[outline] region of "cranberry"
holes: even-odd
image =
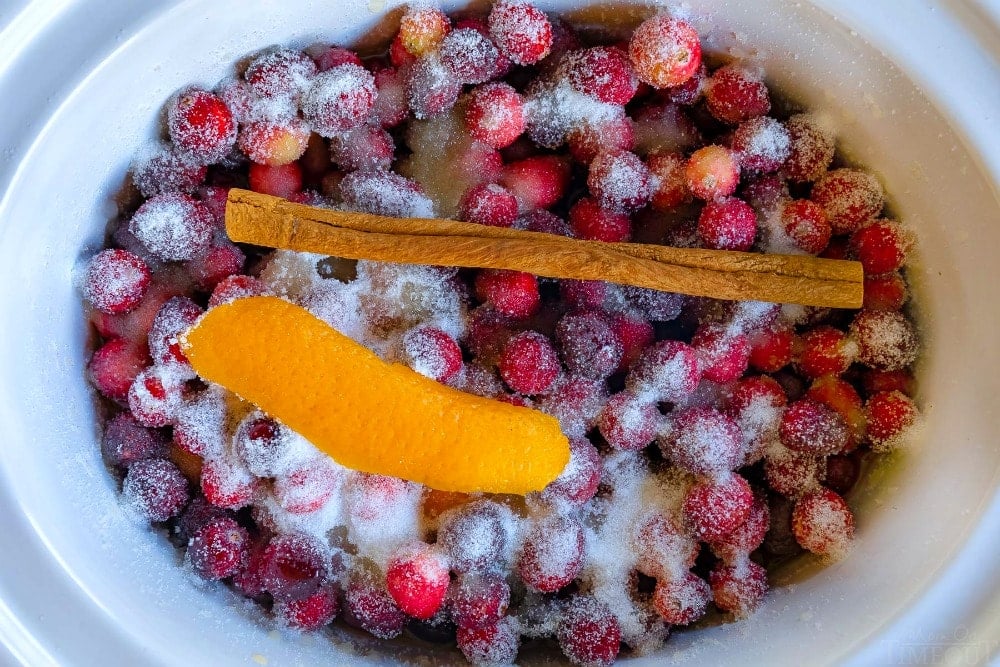
[[[389,51],[389,56],[392,66],[401,70],[408,69],[418,59],[409,52],[403,42],[401,35],[398,32],[390,44]]]
[[[343,64],[353,64],[362,66],[363,62],[359,56],[353,51],[343,48],[331,45],[312,55],[317,65],[318,70],[322,72]]]
[[[243,125],[237,139],[238,146],[254,163],[272,166],[282,166],[293,162],[303,156],[307,148],[310,135],[309,125],[297,117],[280,120],[263,120],[250,122]]]
[[[800,338],[800,348],[797,364],[800,371],[808,378],[815,378],[825,374],[832,374],[839,375],[845,372],[852,362],[853,350],[844,332],[829,326],[823,325],[807,331]]]
[[[208,307],[213,308],[224,303],[240,298],[255,296],[266,294],[268,290],[265,284],[257,278],[245,275],[232,275],[222,280],[217,284],[208,301]]]
[[[507,609],[510,599],[510,587],[501,575],[488,573],[486,574],[466,574],[453,583],[448,594],[448,598],[452,616],[459,628],[464,629],[477,630],[493,625],[502,619]]]
[[[834,559],[842,557],[847,552],[854,535],[854,520],[852,512],[842,497],[828,489],[821,489],[805,495],[796,502],[792,515],[792,528],[796,541],[805,549],[819,555]]]
[[[407,116],[409,112],[409,106],[404,75],[401,71],[391,68],[377,70],[374,75],[377,94],[372,113],[375,121],[383,128],[392,128],[400,124]]]
[[[587,240],[594,240],[606,242],[621,242],[628,241],[631,236],[631,222],[628,215],[604,208],[593,197],[584,197],[577,201],[569,211],[569,222],[576,238]]]
[[[767,87],[757,74],[735,63],[724,66],[713,72],[706,84],[705,91],[706,106],[714,117],[726,123],[737,124],[759,116],[764,116],[770,111],[771,105]]]
[[[917,336],[912,324],[899,312],[862,310],[854,317],[850,331],[858,346],[858,361],[874,368],[889,371],[902,370],[916,359],[919,347]]]
[[[311,537],[301,534],[282,534],[271,539],[261,554],[261,579],[264,589],[273,595],[276,600],[294,600],[304,598],[314,593],[320,586],[327,574],[327,566],[322,546]]]
[[[623,351],[620,364],[616,370],[620,372],[626,372],[635,362],[644,350],[652,344],[655,338],[653,326],[650,322],[640,317],[625,313],[621,313],[608,316],[608,324],[622,345]]]
[[[823,471],[823,463],[822,458],[814,454],[805,454],[787,449],[775,451],[770,451],[764,464],[764,473],[767,478],[767,484],[774,491],[790,498],[797,498],[807,491],[811,491],[819,486],[819,478]]]
[[[179,339],[196,321],[203,314],[204,310],[187,297],[174,297],[164,303],[154,319],[149,335],[149,348],[155,362],[159,364],[188,365],[187,359],[181,348]]]
[[[637,287],[625,286],[623,290],[624,296],[629,305],[634,308],[654,322],[664,322],[676,319],[681,312],[684,302],[684,297],[679,294]]]
[[[587,181],[588,188],[602,207],[623,212],[635,211],[647,204],[652,194],[651,175],[646,166],[637,155],[628,151],[603,151],[596,156],[590,164]]]
[[[293,600],[279,601],[275,604],[274,611],[279,618],[290,627],[306,631],[316,630],[325,626],[332,622],[339,610],[338,591],[334,586],[323,586],[311,594],[299,599]]]
[[[872,174],[855,169],[841,168],[829,172],[821,177],[812,188],[810,199],[822,207],[826,213],[834,234],[848,234],[856,231],[859,227],[879,214],[882,210],[884,203],[884,195],[881,184]]]
[[[129,223],[129,230],[156,258],[167,261],[181,261],[188,260],[208,250],[214,231],[214,225],[211,213],[203,204],[184,194],[176,193],[167,193],[154,196],[141,206],[135,213]]]
[[[912,374],[906,370],[889,371],[877,369],[864,369],[862,376],[862,383],[864,390],[869,396],[879,391],[898,391],[907,396],[913,396],[915,388],[915,381]]]
[[[688,158],[684,172],[687,188],[696,197],[709,201],[722,197],[727,197],[734,193],[739,182],[740,169],[736,156],[726,147],[715,145],[709,145],[698,149]]]
[[[402,45],[410,55],[418,57],[438,47],[451,29],[451,23],[448,17],[439,9],[432,7],[415,7],[407,10],[401,19],[398,35]]]
[[[750,514],[753,502],[753,495],[749,485],[743,477],[734,473],[726,479],[709,482],[698,482],[689,489],[683,503],[683,514],[686,525],[697,538],[704,541],[719,541],[738,528]]]
[[[532,331],[527,331],[516,335],[508,340],[502,351],[498,364],[500,375],[512,390],[528,395],[544,393],[554,382],[560,371],[559,359],[549,339],[542,334]]]
[[[584,545],[583,528],[577,519],[567,516],[554,514],[545,517],[533,523],[526,537],[517,565],[518,573],[528,587],[539,592],[555,592],[570,583],[579,573],[583,565]]]
[[[707,202],[704,206],[698,219],[698,236],[708,248],[747,251],[753,245],[757,230],[756,214],[748,204],[737,198],[728,198]]]
[[[707,582],[691,572],[687,572],[679,577],[658,581],[653,595],[653,606],[663,619],[671,625],[687,625],[703,616],[711,597],[711,590]]]
[[[656,185],[650,202],[652,207],[658,211],[670,211],[683,204],[691,201],[691,193],[688,187],[686,178],[685,159],[681,153],[665,151],[661,149],[650,153],[646,159],[646,165],[650,171]]]
[[[198,575],[207,580],[218,580],[231,576],[244,567],[249,557],[250,537],[246,530],[230,518],[224,516],[205,523],[194,531],[187,549],[187,557],[193,569]]]
[[[717,607],[724,611],[733,613],[739,619],[748,617],[759,607],[768,590],[767,573],[763,567],[750,560],[743,560],[734,565],[717,565],[709,575],[714,601]]]
[[[144,426],[157,428],[168,425],[172,423],[183,400],[182,392],[183,388],[182,380],[170,369],[155,366],[141,371],[135,378],[128,392],[128,405],[137,421]]]
[[[236,123],[231,112],[222,99],[207,91],[195,88],[184,90],[169,102],[167,110],[167,127],[172,142],[182,151],[190,155],[197,161],[204,164],[219,161],[229,153],[236,141]]]
[[[539,401],[537,408],[559,420],[563,433],[572,438],[581,437],[593,427],[600,412],[607,400],[606,384],[601,380],[571,375],[562,375]]]
[[[867,435],[874,451],[887,451],[898,447],[917,422],[919,414],[912,400],[898,391],[876,393],[870,396],[865,406],[865,414],[867,418]]]
[[[484,270],[477,275],[475,281],[476,296],[482,301],[492,304],[496,310],[504,315],[517,319],[527,319],[539,309],[540,299],[536,278],[530,274],[520,272],[503,270]]]
[[[122,493],[125,503],[148,520],[154,522],[161,522],[179,514],[189,500],[188,482],[176,465],[164,459],[154,458],[135,462],[129,468],[124,479]]]
[[[244,78],[252,91],[258,96],[264,98],[273,98],[298,95],[309,83],[316,73],[317,69],[316,63],[304,53],[288,49],[280,49],[262,54],[250,62],[244,74]]]
[[[627,378],[626,386],[633,391],[660,401],[678,401],[693,393],[701,379],[701,370],[697,352],[693,347],[679,341],[665,340],[654,344],[643,351],[633,366]]]
[[[622,392],[611,397],[598,417],[597,424],[600,433],[611,446],[623,450],[639,450],[653,442],[657,435],[662,417],[654,404],[638,398],[629,392]]]
[[[342,480],[340,469],[336,467],[328,457],[320,458],[276,479],[273,488],[275,499],[281,508],[292,514],[306,514],[317,511],[325,505],[337,490]]]
[[[834,455],[827,458],[824,484],[838,493],[845,494],[853,488],[860,474],[860,463],[855,457],[848,455]]]
[[[390,639],[398,636],[406,625],[407,617],[398,607],[392,597],[384,587],[379,585],[367,576],[361,575],[352,577],[345,593],[345,620],[381,639]]]
[[[791,141],[788,131],[779,121],[767,116],[760,116],[741,123],[733,133],[731,147],[738,157],[743,169],[767,173],[777,171],[790,155]]]
[[[560,347],[562,358],[568,369],[579,376],[597,379],[603,379],[611,375],[620,364],[623,351],[621,342],[604,318],[594,312],[577,315],[565,315],[557,325],[555,334]]]
[[[571,312],[585,312],[601,309],[608,294],[608,284],[601,281],[596,281],[565,279],[559,281],[560,297]]]
[[[721,476],[736,468],[744,454],[743,434],[734,420],[712,408],[704,407],[692,407],[673,415],[671,428],[659,442],[663,454],[681,468],[699,476]]]
[[[849,427],[851,436],[848,445],[849,450],[857,445],[865,430],[865,419],[862,409],[862,401],[854,387],[848,381],[833,375],[825,375],[815,380],[807,392],[805,397],[819,402],[834,410],[843,418]]]
[[[465,110],[465,121],[471,135],[478,140],[496,148],[503,148],[510,145],[523,133],[525,126],[523,103],[521,96],[508,84],[496,82],[483,85],[476,88],[469,94]]]
[[[89,261],[84,278],[83,289],[84,296],[96,309],[108,314],[121,314],[133,310],[143,298],[150,284],[151,274],[148,265],[138,256],[125,250],[108,249],[100,252]]]
[[[552,155],[542,155],[527,158],[505,165],[500,182],[517,197],[524,210],[547,209],[559,202],[565,194],[569,184],[570,176],[569,163],[563,158]]]
[[[443,112],[454,106],[461,92],[461,85],[448,69],[431,59],[418,59],[406,72],[407,79],[406,83],[409,105],[415,117],[419,119],[427,118]]]
[[[416,618],[426,620],[433,616],[443,604],[449,582],[449,573],[447,563],[443,556],[424,543],[414,543],[397,552],[389,562],[386,573],[386,580],[388,591],[396,603],[403,612]]]
[[[864,301],[863,308],[873,310],[880,310],[893,311],[900,310],[909,297],[906,284],[902,277],[896,272],[875,276],[866,276],[864,283]]]
[[[621,640],[621,629],[617,620],[607,607],[593,598],[579,596],[570,600],[559,622],[556,634],[561,650],[573,664],[591,667],[603,667],[612,664],[619,653]]]
[[[497,184],[481,184],[469,188],[465,193],[461,201],[459,219],[466,221],[491,226],[508,228],[513,226],[517,217],[518,205],[516,197],[508,190]]]
[[[745,411],[754,409],[762,405],[778,408],[786,406],[787,398],[781,385],[773,378],[769,376],[748,376],[738,381],[732,390],[729,403],[729,410],[738,417],[742,417]]]
[[[630,101],[637,91],[639,82],[626,53],[615,47],[593,47],[569,53],[560,62],[560,70],[571,86],[579,92],[588,95],[606,103],[624,106]]]
[[[884,219],[880,219],[871,222],[856,230],[850,237],[850,248],[853,255],[862,263],[866,275],[884,274],[900,269],[906,261],[907,255],[913,243],[913,239],[904,228],[895,221]]]
[[[804,114],[790,116],[785,125],[791,140],[790,153],[783,167],[783,172],[792,182],[810,182],[816,180],[825,174],[834,157],[835,145],[833,135],[824,129],[813,116]]]
[[[516,659],[519,647],[519,634],[512,620],[508,619],[503,619],[494,623],[476,628],[459,628],[457,634],[457,641],[458,647],[466,658],[471,664],[484,665],[496,665],[513,664]]]
[[[495,76],[500,64],[500,53],[489,37],[472,28],[462,28],[454,30],[447,34],[441,44],[439,55],[442,64],[462,83],[477,84],[487,81]]]
[[[513,62],[520,65],[530,65],[542,60],[550,52],[553,41],[552,26],[545,14],[537,8],[520,0],[499,0],[493,6],[487,19],[492,38],[503,54]]]
[[[515,222],[514,228],[534,232],[551,234],[571,238],[573,237],[573,233],[568,223],[558,216],[542,209],[537,209],[520,216]]]
[[[324,136],[331,137],[361,125],[369,115],[374,105],[376,94],[375,77],[361,66],[349,63],[337,66],[314,77],[302,100],[302,110],[305,117],[315,131]]]
[[[142,195],[148,199],[157,195],[170,192],[192,193],[204,182],[208,169],[203,165],[196,162],[190,157],[173,148],[159,146],[148,150],[136,158],[131,171],[132,179]]]
[[[242,271],[246,257],[242,251],[235,245],[228,242],[212,248],[206,253],[189,261],[186,267],[188,271],[202,289],[210,291],[222,280],[232,275],[238,274]]]
[[[778,209],[779,205],[783,204],[790,196],[786,181],[773,174],[764,174],[744,183],[740,196],[759,212],[763,214],[767,214]]]
[[[440,382],[448,382],[460,372],[462,367],[462,353],[456,341],[444,331],[431,326],[422,326],[410,330],[403,336],[402,343],[404,359],[408,365],[420,374]]]
[[[786,233],[798,249],[813,255],[817,255],[824,251],[829,243],[832,231],[825,213],[821,207],[809,200],[791,200],[784,204],[781,214],[781,224]]]
[[[96,389],[103,395],[115,401],[124,402],[136,377],[151,361],[145,345],[140,346],[122,338],[111,338],[94,352],[88,364],[88,374]]]
[[[541,498],[548,501],[564,501],[576,506],[582,506],[596,494],[601,477],[601,456],[587,438],[570,438],[570,459],[562,473],[545,487],[540,494]]]
[[[567,134],[566,139],[570,154],[574,160],[583,164],[589,164],[602,150],[617,151],[632,151],[635,147],[635,132],[632,121],[625,113],[608,118],[596,120],[587,120],[570,129]]]
[[[202,471],[200,482],[203,494],[208,502],[219,507],[235,510],[250,504],[254,498],[258,487],[257,481],[246,469],[221,459],[205,462]]]
[[[138,461],[153,458],[163,458],[167,455],[168,441],[162,432],[141,426],[129,412],[123,412],[110,419],[105,427],[101,443],[102,452],[106,460],[113,465],[127,467]]]
[[[209,504],[201,495],[195,495],[180,516],[175,529],[177,535],[184,544],[189,543],[195,532],[202,527],[218,519],[230,516],[229,512]]]
[[[494,502],[485,499],[467,504],[444,515],[438,533],[438,543],[447,553],[455,570],[462,573],[483,572],[502,563],[505,553],[509,547],[507,530],[504,525],[506,511]]]
[[[736,528],[717,540],[710,541],[712,552],[728,564],[734,564],[760,547],[764,540],[770,524],[770,514],[767,503],[763,497],[755,497],[746,519]]]
[[[650,576],[660,579],[668,579],[677,571],[687,569],[693,566],[700,550],[699,543],[688,536],[673,518],[661,512],[656,512],[640,523],[634,533],[633,545],[637,558],[636,566],[638,570]]]
[[[282,472],[282,464],[288,455],[290,435],[287,429],[274,420],[259,413],[251,413],[240,423],[232,439],[233,449],[251,472],[262,477],[272,477]]]
[[[741,377],[746,370],[749,362],[750,344],[748,337],[742,333],[732,333],[726,327],[716,324],[700,326],[691,343],[699,354],[703,377],[716,383],[729,383]]]
[[[777,372],[791,363],[793,355],[793,343],[795,339],[794,331],[789,327],[778,327],[757,333],[750,339],[751,347],[749,359],[749,365],[758,371],[772,373]]]
[[[629,42],[628,50],[631,61],[640,80],[657,88],[667,88],[681,85],[694,76],[701,64],[701,47],[698,33],[688,22],[663,15],[658,15],[646,20],[636,28]]]
[[[791,403],[783,416],[780,427],[781,443],[790,449],[807,454],[832,454],[842,452],[848,444],[849,433],[847,425],[843,418],[833,410],[814,400],[807,398]]]

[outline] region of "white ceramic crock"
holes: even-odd
[[[0,568],[0,636],[9,662],[30,665],[248,665],[347,664],[391,661],[394,655],[345,653],[326,638],[274,634],[217,590],[197,587],[178,567],[177,553],[158,535],[124,517],[97,449],[91,400],[84,382],[84,322],[70,271],[98,245],[133,150],[155,130],[160,105],[176,88],[193,81],[212,86],[241,55],[275,43],[349,42],[378,24],[386,9],[382,0],[264,1],[7,0],[0,3],[0,212]],[[806,565],[783,575],[762,611],[745,623],[674,636],[661,653],[634,664],[911,664],[989,662],[1000,650],[1000,408],[1000,348],[997,344],[1000,229],[997,186],[1000,181],[1000,4],[986,0],[815,0],[688,0],[680,10],[713,28],[714,45],[754,48],[774,84],[837,120],[845,152],[878,172],[891,195],[894,209],[919,235],[922,259],[915,275],[926,338],[921,397],[928,416],[926,442],[876,470],[851,497],[859,519],[858,546],[847,561],[814,572]],[[575,1],[538,0],[551,11],[587,4]]]

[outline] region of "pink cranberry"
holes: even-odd
[[[698,482],[689,489],[683,504],[683,514],[686,525],[698,539],[709,542],[721,540],[741,525],[750,514],[753,502],[753,496],[750,486],[742,476],[734,474],[723,480]]]
[[[653,343],[655,336],[652,324],[643,318],[632,314],[624,313],[618,313],[607,317],[608,324],[622,345],[622,357],[616,372],[626,372],[635,362],[644,350]]]
[[[330,139],[330,154],[332,161],[345,170],[350,171],[361,169],[389,169],[394,158],[395,146],[391,135],[383,129],[366,125],[354,129]]]
[[[197,282],[200,288],[209,291],[213,290],[222,280],[232,275],[239,274],[243,269],[246,258],[244,254],[236,245],[227,242],[212,248],[206,253],[189,261],[186,267],[188,271]]]
[[[749,376],[738,381],[732,390],[729,403],[729,409],[731,413],[739,417],[746,411],[761,405],[778,408],[786,406],[787,398],[783,389],[779,383],[770,376]]]
[[[560,64],[561,72],[572,87],[581,93],[588,95],[606,103],[624,106],[630,101],[637,91],[639,82],[626,53],[615,47],[593,47],[566,54]]]
[[[476,628],[469,628],[459,627],[457,634],[457,644],[462,653],[471,664],[484,665],[496,665],[513,664],[516,659],[520,642],[519,634],[511,619],[505,618],[491,624]]]
[[[898,446],[917,421],[919,414],[914,402],[899,391],[878,392],[870,396],[865,406],[865,413],[867,420],[867,436],[875,451],[886,451]]]
[[[628,304],[650,320],[656,322],[664,322],[674,320],[680,315],[684,302],[684,297],[679,294],[637,287],[625,286],[622,291]]]
[[[188,361],[180,346],[180,338],[194,323],[203,314],[204,310],[187,297],[173,297],[162,306],[154,319],[149,335],[149,348],[154,361],[158,364],[177,364],[188,366]]]
[[[323,582],[327,574],[327,566],[323,547],[312,538],[303,534],[283,534],[272,538],[261,554],[261,581],[265,590],[277,599],[283,601],[301,599],[313,594]]]
[[[257,278],[245,275],[232,275],[225,278],[217,284],[208,301],[208,307],[212,308],[239,298],[264,295],[268,290],[265,284]]]
[[[806,114],[798,114],[789,118],[785,124],[791,140],[790,153],[783,166],[783,172],[792,182],[813,182],[826,173],[834,157],[835,146],[834,137],[821,127],[814,117]]]
[[[460,81],[467,84],[479,84],[492,78],[496,75],[500,61],[500,53],[489,37],[472,28],[462,28],[450,31],[444,38],[440,46],[439,56],[442,64]]]
[[[795,402],[789,405],[782,418],[780,429],[781,442],[790,449],[807,454],[832,454],[840,452],[847,446],[849,434],[846,422],[835,412],[821,403],[807,398]]]
[[[337,66],[314,77],[302,99],[302,110],[305,117],[315,131],[324,136],[331,137],[359,126],[366,120],[374,105],[376,94],[375,80],[372,74],[360,66],[348,63]]]
[[[148,265],[138,256],[125,250],[108,249],[102,251],[92,258],[87,267],[83,285],[84,296],[96,309],[108,314],[121,314],[133,310],[143,298],[150,284],[151,274]]]
[[[632,229],[631,222],[628,215],[602,207],[593,197],[584,197],[577,201],[569,211],[569,222],[573,230],[574,236],[579,239],[609,242],[623,242],[630,240]]]
[[[449,591],[448,598],[452,617],[459,628],[474,630],[482,629],[495,624],[503,618],[510,601],[510,587],[501,575],[490,573],[483,574],[465,574],[453,583]]]
[[[357,54],[351,50],[331,45],[312,55],[317,65],[318,70],[322,72],[343,64],[352,64],[363,66],[363,62]]]
[[[535,277],[530,274],[520,272],[503,270],[484,270],[477,275],[475,281],[476,296],[482,301],[492,304],[495,309],[502,314],[515,319],[526,319],[538,310],[540,303],[537,281]]]
[[[680,467],[696,475],[712,477],[724,475],[738,466],[744,454],[743,434],[733,419],[712,408],[704,407],[693,407],[676,414],[672,420],[672,427],[659,443],[664,455]]]
[[[823,464],[821,457],[810,453],[801,453],[786,449],[778,452],[770,452],[766,459],[764,469],[768,485],[775,492],[790,498],[794,498],[814,489],[818,486]]]
[[[187,548],[187,558],[195,572],[205,580],[218,580],[231,576],[244,567],[249,557],[250,537],[246,530],[229,517],[221,517],[204,524],[193,533]]]
[[[373,116],[380,126],[384,128],[396,127],[406,118],[409,112],[409,106],[404,75],[399,69],[386,68],[377,71],[374,75],[377,94],[373,107]]]
[[[842,168],[828,172],[819,179],[812,188],[810,199],[823,208],[826,213],[834,234],[849,234],[860,228],[863,224],[879,215],[884,205],[884,195],[881,183],[871,174],[856,169]]]
[[[566,139],[570,154],[578,163],[589,164],[602,150],[617,151],[632,151],[635,147],[635,132],[632,121],[625,113],[605,119],[595,120],[588,120],[572,128],[567,134]]]
[[[459,218],[465,221],[491,226],[508,228],[513,226],[517,217],[518,205],[516,197],[508,190],[497,184],[479,184],[468,189],[461,200]]]
[[[208,250],[214,231],[214,222],[210,211],[201,203],[186,195],[178,193],[164,193],[151,198],[136,211],[129,223],[129,230],[156,258],[167,261],[187,261]]]
[[[880,310],[893,311],[900,310],[909,297],[908,289],[904,280],[898,273],[894,272],[876,276],[866,276],[864,283],[864,301],[863,308],[873,310]]]
[[[877,219],[854,231],[850,238],[850,251],[862,264],[866,275],[873,275],[889,273],[898,270],[905,264],[908,252],[913,244],[913,239],[899,223],[886,219]]]
[[[569,184],[570,176],[569,163],[562,157],[551,155],[542,155],[527,158],[508,164],[504,168],[500,182],[515,195],[521,204],[523,210],[547,209],[559,202],[565,194]]]
[[[636,28],[631,37],[628,49],[631,61],[640,80],[656,88],[666,88],[682,85],[697,72],[701,63],[701,46],[697,31],[688,22],[663,15],[657,15],[645,21]]]
[[[603,207],[622,212],[634,211],[647,204],[652,194],[651,175],[645,164],[633,153],[626,151],[605,151],[598,154],[590,164],[587,181],[588,188],[597,200]]]
[[[571,372],[583,377],[598,379],[603,379],[611,375],[619,366],[623,352],[622,344],[604,318],[594,312],[577,315],[565,315],[559,322],[556,328],[555,335],[559,344],[563,361]]]
[[[645,350],[639,357],[633,366],[627,378],[626,387],[642,395],[647,395],[659,401],[679,401],[694,392],[701,378],[701,370],[697,352],[690,345],[677,341],[667,340],[656,343]]]
[[[691,572],[686,572],[679,577],[659,580],[653,594],[653,606],[667,624],[682,626],[690,624],[703,616],[711,599],[711,589],[707,582]]]
[[[749,362],[750,344],[748,337],[740,332],[732,333],[725,327],[716,323],[700,326],[692,341],[692,345],[699,353],[703,377],[716,383],[729,383],[741,377],[746,370]]]
[[[153,458],[165,458],[168,450],[168,441],[162,432],[141,426],[129,412],[123,412],[110,419],[105,426],[101,443],[102,452],[106,460],[113,465],[127,467],[138,461]]]
[[[542,60],[550,51],[553,41],[552,26],[545,14],[534,6],[519,0],[497,0],[491,9],[488,20],[491,37],[503,54],[513,62],[520,65],[530,65]]]
[[[709,576],[714,602],[721,610],[732,613],[739,619],[748,617],[759,607],[768,590],[767,573],[763,567],[747,559],[733,565],[718,564],[712,571]]]
[[[756,117],[765,115],[770,111],[771,105],[767,87],[757,74],[748,70],[737,64],[731,64],[715,70],[706,84],[705,97],[707,108],[714,117],[726,123],[738,124]]]
[[[249,170],[249,183],[250,189],[256,192],[287,199],[301,190],[303,181],[301,168],[297,163],[293,162],[278,166],[271,166],[252,163]]]
[[[528,587],[534,590],[547,593],[554,592],[569,584],[578,575],[583,564],[584,542],[583,528],[577,519],[567,516],[554,514],[544,517],[533,524],[525,540],[517,566],[518,573]]]
[[[655,404],[637,397],[627,391],[615,395],[610,398],[598,418],[597,425],[601,434],[610,445],[618,449],[627,450],[639,450],[653,442],[657,435],[662,417]]]
[[[438,62],[430,59],[418,59],[407,71],[407,94],[410,108],[416,118],[421,119],[430,117],[450,109],[456,102],[461,92],[461,84],[450,71]]]
[[[251,61],[243,75],[251,90],[258,96],[264,98],[296,96],[306,87],[315,75],[317,70],[316,63],[302,52],[288,49],[281,49],[262,54]]]
[[[858,361],[871,367],[887,371],[897,371],[903,369],[915,360],[919,349],[918,339],[912,324],[901,313],[886,311],[862,310],[856,315],[849,329],[858,346]]]
[[[559,358],[549,339],[544,335],[534,331],[525,331],[510,338],[504,347],[500,357],[498,366],[501,377],[510,388],[520,393],[531,395],[544,393],[554,382],[560,371]]]
[[[206,461],[202,468],[200,483],[202,491],[207,501],[216,506],[223,508],[237,510],[253,502],[258,486],[257,480],[243,467],[227,462],[223,458],[210,461]]]
[[[294,600],[279,601],[275,604],[274,611],[279,618],[290,627],[305,631],[317,630],[331,623],[339,610],[338,593],[336,587],[327,585],[321,587],[311,594],[302,598]]]
[[[864,432],[865,426],[861,399],[853,385],[844,379],[833,375],[826,375],[815,380],[806,393],[806,397],[817,401],[831,408],[843,418],[848,426],[850,433],[849,441],[846,449],[850,450],[857,446]]]
[[[731,147],[738,156],[743,169],[767,173],[777,171],[789,157],[791,149],[791,139],[786,127],[772,117],[761,116],[741,123],[733,133]]]
[[[830,225],[822,208],[810,200],[792,200],[785,203],[781,212],[781,224],[785,231],[796,247],[805,252],[813,255],[817,255],[824,251],[829,243],[832,232]]]
[[[381,639],[390,639],[399,635],[406,625],[407,617],[399,608],[387,590],[367,576],[360,575],[352,577],[345,593],[345,621],[362,629]]]
[[[746,251],[752,247],[756,236],[757,228],[756,214],[748,204],[737,198],[728,198],[707,202],[704,206],[698,219],[698,236],[708,248]]]
[[[103,395],[115,401],[124,402],[136,377],[151,362],[145,345],[140,346],[122,338],[112,338],[95,351],[88,364],[88,374],[95,387]]]
[[[688,158],[684,171],[687,188],[696,197],[709,201],[733,194],[739,182],[740,168],[736,156],[727,148],[713,144],[698,149]]]
[[[188,482],[178,468],[168,460],[153,458],[135,462],[128,469],[123,484],[122,493],[125,503],[148,520],[154,522],[161,522],[179,514],[189,500]]]
[[[478,500],[455,509],[443,516],[438,532],[438,544],[448,555],[455,570],[460,573],[483,572],[502,564],[504,552],[509,548],[507,530],[504,525],[505,510],[491,500]]]
[[[813,553],[833,559],[842,557],[849,548],[854,535],[854,520],[852,512],[842,497],[828,489],[821,489],[805,495],[797,501],[792,514],[792,530],[798,543],[804,548]]]
[[[462,353],[456,341],[445,332],[434,327],[423,326],[409,330],[402,339],[403,357],[407,364],[420,374],[440,382],[447,382],[455,377],[462,368]]]
[[[621,636],[621,629],[617,620],[607,607],[593,598],[578,596],[570,600],[559,622],[556,634],[560,647],[571,663],[593,667],[606,667],[614,662],[620,650]]]
[[[307,148],[310,135],[310,126],[298,117],[280,120],[267,120],[253,121],[243,125],[237,139],[238,146],[254,163],[272,166],[281,166],[293,162],[303,156]]]
[[[394,555],[387,566],[386,579],[388,591],[396,603],[403,612],[416,618],[426,620],[433,616],[443,604],[449,582],[449,572],[447,563],[443,556],[424,543],[415,543],[405,547]]]
[[[570,460],[561,474],[544,488],[540,495],[546,501],[565,501],[576,506],[582,506],[596,494],[600,480],[601,470],[601,456],[587,438],[571,438],[570,443]]]
[[[656,184],[651,200],[651,207],[658,211],[670,211],[685,203],[691,201],[691,193],[687,184],[685,169],[686,160],[681,153],[662,150],[651,152],[646,159],[646,163]]]
[[[418,57],[438,47],[451,28],[451,23],[448,17],[439,8],[428,6],[412,7],[407,9],[400,21],[399,36],[402,45],[410,55]]]
[[[174,192],[190,193],[194,191],[204,182],[208,169],[174,148],[159,147],[147,151],[136,158],[132,168],[132,179],[142,195],[148,199],[160,194]]]
[[[758,371],[772,373],[779,371],[791,363],[793,355],[794,331],[789,327],[780,326],[757,333],[751,339],[751,347],[749,361],[750,366]]]
[[[327,457],[322,457],[274,480],[273,492],[276,500],[285,511],[294,514],[306,514],[317,511],[327,503],[336,491],[342,479],[342,474]]]
[[[183,381],[171,370],[155,366],[144,370],[137,375],[128,392],[128,405],[137,421],[144,426],[156,428],[166,426],[172,423],[183,400]]]
[[[167,110],[167,128],[173,144],[199,162],[205,164],[218,161],[225,157],[235,144],[237,128],[232,114],[222,99],[207,91],[193,88],[182,92],[170,101]]]
[[[660,512],[656,512],[640,523],[634,534],[633,544],[637,558],[636,567],[640,572],[659,579],[668,579],[677,571],[693,567],[700,550],[699,543],[687,535],[672,516]]]
[[[734,564],[754,551],[762,544],[770,524],[770,513],[767,503],[763,497],[756,497],[752,504],[747,518],[736,528],[717,540],[711,541],[710,545],[713,553],[727,563]]]

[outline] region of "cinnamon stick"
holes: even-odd
[[[402,263],[518,270],[545,277],[599,280],[725,300],[754,300],[840,308],[860,308],[863,297],[863,272],[859,262],[810,257],[668,247],[657,245],[576,240],[549,234],[492,227],[450,220],[397,218],[316,208],[245,190],[231,189],[226,211],[226,229],[232,241],[350,258]]]

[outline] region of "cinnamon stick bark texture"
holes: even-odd
[[[725,300],[753,300],[850,309],[860,308],[863,300],[863,272],[860,262],[810,257],[668,247],[656,245],[575,240],[550,234],[492,227],[448,220],[389,217],[316,208],[249,191],[232,188],[226,207],[226,229],[232,241],[341,257],[401,263],[517,270],[545,277],[604,281]]]

